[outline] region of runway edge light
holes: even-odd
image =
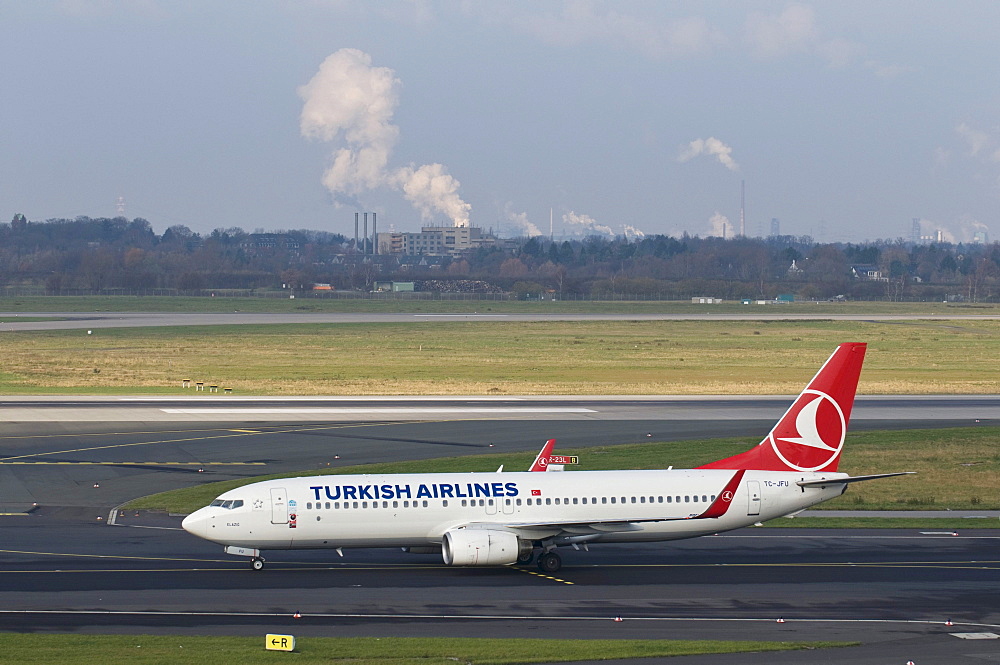
[[[266,650],[289,651],[293,651],[295,648],[295,637],[292,635],[270,634],[266,634],[265,643]]]

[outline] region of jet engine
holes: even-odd
[[[496,530],[478,529],[453,529],[445,533],[442,545],[443,560],[446,565],[463,566],[484,566],[513,564],[517,562],[520,548],[519,540],[514,533]]]

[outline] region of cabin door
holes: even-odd
[[[761,488],[760,481],[752,480],[747,480],[748,500],[748,516],[760,515],[761,497]]]
[[[288,514],[286,496],[286,491],[282,488],[271,488],[270,492],[271,496],[272,514],[271,520],[272,524],[284,524],[288,522]]]

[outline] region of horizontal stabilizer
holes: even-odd
[[[877,479],[914,474],[917,472],[899,472],[857,476],[851,476],[835,478],[814,480],[802,481],[795,483],[802,487],[816,487],[840,484],[846,484]]]

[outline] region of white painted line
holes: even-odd
[[[173,414],[327,414],[358,415],[371,414],[408,415],[429,414],[434,415],[479,414],[497,415],[531,413],[541,414],[552,413],[596,413],[594,409],[580,408],[532,407],[397,407],[358,408],[346,407],[280,407],[276,408],[232,407],[208,407],[206,408],[161,408],[161,412]]]
[[[301,615],[305,617],[335,619],[368,619],[375,620],[396,619],[410,621],[417,619],[444,620],[485,620],[489,621],[512,620],[537,622],[544,621],[612,621],[614,617],[593,615],[577,616],[557,616],[489,614],[446,614],[352,613],[308,612]],[[186,611],[140,610],[136,611],[116,610],[94,610],[0,609],[0,615],[93,615],[116,616],[160,616],[237,617],[247,618],[254,617],[290,617],[291,610],[283,612]],[[877,619],[807,618],[789,617],[784,620],[789,623],[809,623],[915,625],[930,626],[945,625],[943,621],[937,620],[903,619]],[[760,622],[775,623],[776,617],[679,617],[657,616],[623,616],[624,621],[669,622]],[[960,622],[953,625],[989,628],[1000,628],[997,624]],[[217,572],[206,569],[205,572]]]
[[[975,640],[981,640],[985,639],[989,640],[996,639],[1000,639],[1000,635],[990,632],[983,632],[979,633],[951,633],[952,636],[962,639]]]
[[[509,314],[414,314],[415,318],[425,317],[424,318],[501,318],[509,317]]]

